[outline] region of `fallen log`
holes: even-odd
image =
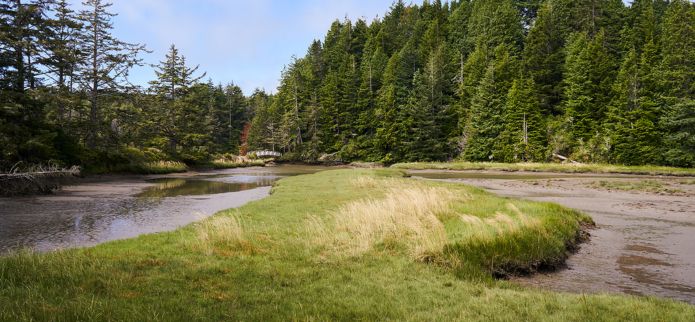
[[[563,161],[564,162],[569,162],[573,164],[581,164],[580,162],[574,161],[570,159],[567,157],[557,154],[553,154],[553,156]]]
[[[50,193],[60,188],[61,186],[72,178],[80,176],[80,167],[73,167],[69,169],[65,169],[46,171],[24,172],[0,173],[0,196],[13,196],[39,193],[42,194]]]

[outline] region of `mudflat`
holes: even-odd
[[[455,181],[479,187],[502,196],[552,202],[583,211],[593,218],[598,226],[591,233],[590,241],[582,245],[581,249],[568,260],[566,269],[550,273],[543,273],[528,277],[514,278],[515,282],[550,290],[583,293],[621,293],[671,298],[695,304],[695,251],[691,250],[695,242],[695,178],[580,174],[526,173],[451,171],[426,171],[410,171],[413,176],[436,180]]]

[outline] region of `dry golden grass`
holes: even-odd
[[[352,257],[361,255],[379,245],[391,248],[405,248],[409,256],[420,261],[441,252],[448,240],[442,220],[450,211],[452,202],[463,198],[450,190],[438,187],[430,187],[410,181],[395,179],[376,179],[372,177],[359,177],[353,180],[353,185],[360,188],[372,188],[384,187],[385,195],[381,198],[371,198],[355,201],[342,206],[330,219],[330,224],[316,217],[311,217],[306,224],[307,229],[312,237],[312,243],[327,247],[330,253],[339,257]]]
[[[196,238],[194,239],[193,248],[202,251],[208,255],[214,254],[216,248],[221,247],[228,249],[250,249],[250,244],[245,237],[244,230],[237,216],[233,215],[227,216],[216,216],[199,224],[196,228]]]
[[[543,229],[541,220],[527,215],[522,212],[512,202],[505,205],[512,215],[497,211],[494,217],[484,219],[476,216],[466,215],[461,215],[460,218],[469,228],[465,231],[469,233],[466,237],[470,240],[485,241],[490,241],[503,235],[508,234],[514,234],[526,229],[531,229],[540,234],[548,233]]]

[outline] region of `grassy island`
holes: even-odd
[[[525,320],[564,321],[694,321],[695,307],[669,300],[610,295],[574,295],[527,289],[499,278],[559,265],[582,238],[583,227],[591,225],[591,219],[581,213],[552,204],[501,198],[465,185],[404,179],[401,171],[389,169],[371,170],[333,170],[279,180],[269,197],[234,210],[222,212],[202,222],[174,231],[104,244],[96,247],[43,254],[19,253],[0,259],[0,320],[13,321],[42,320],[138,320],[157,321],[242,320],[444,320],[514,321]]]

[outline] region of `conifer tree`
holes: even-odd
[[[506,97],[512,82],[519,70],[517,59],[510,53],[514,50],[512,46],[499,45],[495,50],[495,58],[490,62],[471,102],[471,110],[466,133],[467,141],[463,153],[465,158],[472,161],[486,161],[493,160],[498,152],[495,144],[504,127],[504,113],[506,102]]]
[[[566,64],[564,101],[565,113],[572,137],[579,142],[588,142],[599,130],[609,102],[611,93],[611,83],[614,74],[612,60],[604,46],[604,33],[600,32],[592,39],[585,33],[579,33],[574,35],[568,46]]]
[[[527,77],[522,77],[513,81],[507,99],[504,114],[504,129],[496,143],[497,159],[506,162],[539,162],[546,160],[547,142],[547,137],[545,121],[540,109],[540,101],[536,91],[536,87],[532,79]]]
[[[85,31],[79,40],[79,50],[86,54],[86,59],[80,63],[80,85],[87,94],[90,102],[89,123],[86,140],[88,147],[95,149],[102,125],[101,100],[108,92],[116,91],[124,88],[128,84],[127,79],[129,71],[132,67],[142,64],[138,54],[146,50],[144,45],[127,43],[116,38],[111,34],[113,27],[112,18],[116,15],[108,11],[111,4],[103,0],[85,0],[82,5],[86,8],[79,13],[79,20],[83,25]]]
[[[661,122],[664,130],[666,146],[665,159],[667,164],[682,166],[695,166],[695,67],[695,28],[695,5],[686,0],[676,0],[671,2],[665,15],[662,28],[661,49],[662,60],[659,66],[658,75],[663,96],[662,100],[665,105]]]

